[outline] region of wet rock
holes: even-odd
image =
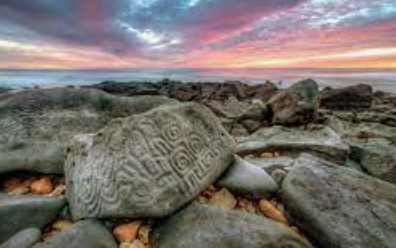
[[[329,160],[342,163],[346,161],[350,151],[348,146],[341,140],[340,136],[331,129],[327,127],[316,130],[304,130],[292,129],[276,126],[271,128],[257,131],[257,132],[247,137],[238,140],[237,151],[239,155],[245,155],[263,152],[269,152],[276,151],[280,152],[284,151],[291,155],[295,154],[299,154],[303,152],[310,153]]]
[[[66,145],[69,139],[80,133],[88,133],[95,132],[103,127],[111,120],[118,117],[123,117],[144,112],[154,107],[174,101],[167,98],[159,97],[148,97],[126,98],[113,96],[99,91],[64,88],[57,89],[45,89],[29,90],[16,93],[3,94],[0,100],[0,145],[0,173],[21,170],[36,171],[46,173],[63,173],[63,165],[66,152]]]
[[[366,109],[371,107],[374,97],[373,90],[371,86],[362,84],[352,86],[338,89],[326,89],[320,92],[320,103],[321,107],[333,110],[353,110]]]
[[[39,241],[41,235],[41,231],[39,229],[35,228],[29,228],[21,231],[16,234],[2,244],[0,244],[0,248],[30,248]]]
[[[272,122],[275,124],[291,126],[304,124],[313,121],[315,118],[317,109],[319,105],[318,96],[318,86],[316,82],[310,79],[308,80],[300,81],[289,88],[285,90],[280,92],[269,100],[268,104],[271,111],[273,115]]]
[[[177,213],[171,217],[154,230],[151,241],[152,248],[189,248],[193,247],[208,248],[227,248],[231,247],[236,248],[262,248],[266,247],[281,248],[285,247],[302,248],[312,247],[299,237],[291,233],[284,227],[272,221],[256,215],[248,214],[237,211],[228,211],[202,205],[195,204]]]
[[[348,168],[339,166],[310,156],[305,155],[297,160],[296,164],[286,178],[283,184],[284,203],[286,209],[296,224],[317,242],[318,246],[324,248],[393,248],[396,241],[396,186]]]
[[[349,144],[351,147],[351,155],[361,166],[367,173],[373,176],[392,183],[396,183],[396,147],[389,141],[384,139],[378,138],[372,138],[368,139],[349,139]]]
[[[105,217],[128,217],[132,218],[147,217],[163,217],[170,214],[195,197],[203,190],[212,184],[228,167],[234,161],[235,145],[233,140],[226,132],[216,118],[207,108],[195,103],[188,103],[161,107],[145,113],[114,121],[96,134],[76,136],[70,146],[66,164],[66,181],[67,195],[73,217],[77,219],[88,217],[100,218]]]
[[[42,228],[55,219],[61,212],[65,204],[64,200],[53,198],[37,196],[8,196],[0,193],[0,244],[9,238],[25,228],[33,227]]]
[[[44,242],[37,244],[32,248],[83,248],[117,248],[117,245],[113,237],[109,231],[101,224],[97,221],[89,220],[85,220],[75,224],[71,227],[63,231]]]
[[[257,166],[253,165],[239,157],[237,157],[234,163],[225,173],[219,180],[216,184],[221,187],[224,187],[238,194],[241,194],[255,198],[266,198],[276,193],[277,189],[277,185],[271,177],[263,170]]]

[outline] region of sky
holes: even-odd
[[[0,68],[58,69],[137,68],[396,68],[396,0],[33,0],[0,0]]]

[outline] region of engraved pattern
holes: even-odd
[[[209,118],[195,110],[186,117],[186,113],[177,108],[178,111],[160,111],[145,115],[123,119],[122,123],[110,124],[108,128],[94,137],[93,147],[85,152],[75,151],[80,154],[70,154],[66,167],[67,174],[72,174],[73,182],[74,209],[83,212],[85,216],[116,216],[120,208],[138,209],[148,211],[151,206],[160,204],[159,200],[166,200],[168,205],[180,205],[193,198],[206,186],[211,178],[219,176],[228,165],[229,155],[233,153],[229,136],[223,134],[224,130],[220,128]],[[73,169],[70,165],[70,161],[75,161],[77,165]],[[187,109],[191,112],[191,107]]]

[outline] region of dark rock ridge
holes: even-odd
[[[214,207],[206,206],[195,204],[177,213],[171,217],[154,230],[151,242],[153,248],[231,248],[265,248],[269,247],[274,248],[311,248],[309,244],[299,237],[294,235],[284,227],[272,221],[262,217],[234,211],[221,210]]]
[[[74,219],[79,219],[89,217],[99,218],[108,217],[128,217],[135,218],[167,216],[195,197],[203,190],[211,185],[228,167],[234,161],[235,147],[234,141],[222,127],[215,116],[205,107],[196,103],[184,103],[160,107],[142,114],[115,120],[96,134],[76,136],[70,146],[65,167],[67,195]]]
[[[362,84],[352,86],[338,89],[325,89],[320,92],[320,100],[321,107],[334,110],[358,110],[370,108],[373,102],[374,98],[374,93],[372,87],[368,85]]]
[[[306,155],[298,159],[283,183],[284,203],[287,210],[294,221],[317,242],[319,248],[394,248],[396,243],[396,186],[392,184],[371,177],[357,171]]]
[[[125,96],[148,95],[162,95],[171,97],[182,101],[203,100],[223,100],[231,96],[233,96],[240,100],[250,98],[259,98],[266,101],[276,93],[278,89],[273,83],[269,82],[258,85],[250,85],[237,81],[220,83],[208,82],[196,83],[198,82],[182,82],[165,79],[165,80],[157,82],[116,82],[110,81],[91,86],[86,86],[86,88],[93,88],[102,90],[108,93]]]
[[[0,173],[19,170],[37,171],[45,173],[63,173],[63,165],[66,152],[66,145],[69,139],[80,133],[90,133],[98,131],[114,118],[124,117],[143,112],[163,104],[175,101],[165,97],[142,96],[134,98],[118,97],[96,90],[88,90],[59,88],[57,89],[45,89],[29,90],[16,93],[1,94],[0,101]]]

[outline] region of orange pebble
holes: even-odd
[[[31,185],[31,191],[35,194],[43,195],[48,194],[52,192],[54,187],[50,178],[48,177],[43,177],[39,179],[34,181]]]
[[[139,229],[141,227],[142,223],[141,221],[136,221],[128,223],[117,225],[113,230],[113,234],[117,240],[118,242],[122,243],[127,242],[125,243],[129,243],[133,241],[137,238]]]
[[[277,222],[280,222],[288,225],[289,222],[282,212],[275,207],[272,203],[266,200],[263,199],[259,201],[259,208],[262,213],[267,217]]]

